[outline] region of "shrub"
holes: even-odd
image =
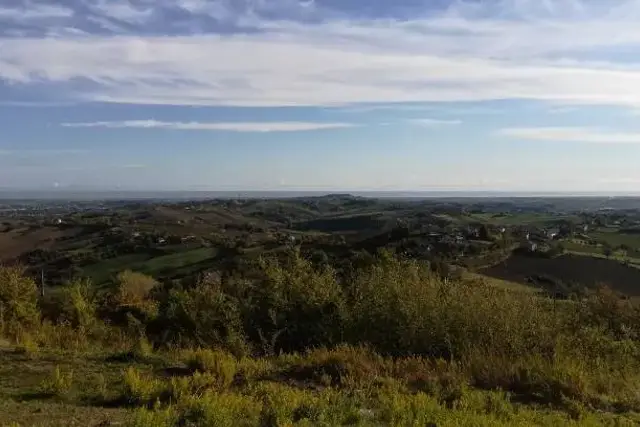
[[[237,363],[235,358],[226,353],[218,351],[200,349],[192,352],[188,356],[187,366],[192,370],[211,374],[215,379],[216,385],[218,389],[227,389],[232,383],[237,371]]]
[[[344,341],[343,331],[347,314],[343,292],[334,272],[328,268],[318,270],[313,267],[312,263],[302,258],[298,252],[292,252],[283,263],[273,259],[262,259],[259,264],[258,277],[246,288],[242,297],[238,299],[243,316],[245,331],[252,342],[260,343],[261,351],[266,354],[275,354],[282,352],[300,351],[310,348],[325,346],[330,347]]]
[[[28,357],[33,357],[39,350],[39,346],[37,341],[31,333],[25,331],[21,331],[16,339],[16,352],[24,355]]]
[[[51,373],[50,377],[46,378],[40,385],[40,390],[43,394],[53,396],[63,396],[69,392],[73,384],[73,372],[71,371],[65,373],[61,371],[60,367],[56,366],[55,370]]]
[[[248,354],[249,350],[244,338],[242,324],[241,313],[236,299],[224,293],[217,287],[209,286],[205,283],[198,283],[194,288],[172,290],[161,305],[159,317],[149,325],[148,330],[153,337],[158,341],[168,345],[173,344],[184,347],[215,347],[227,349],[238,357]]]
[[[63,295],[67,298],[64,298],[69,305],[67,316],[67,320],[75,327],[85,330],[90,330],[96,327],[99,320],[97,317],[97,307],[92,290],[92,283],[86,280],[77,280],[63,288]]]
[[[179,416],[175,407],[169,407],[163,408],[158,406],[153,408],[140,408],[135,410],[126,425],[129,427],[173,427],[179,424]]]
[[[133,362],[150,362],[153,356],[153,347],[146,337],[143,336],[138,338],[128,350],[116,353],[113,355],[108,357],[108,360],[112,361]]]
[[[177,425],[195,425],[225,427],[247,427],[260,425],[259,420],[261,408],[261,404],[253,399],[245,396],[234,394],[209,392],[199,397],[190,397],[183,400],[180,405],[181,410],[181,414]]]
[[[159,380],[143,374],[135,368],[130,367],[123,373],[123,382],[122,399],[129,404],[134,405],[148,405],[156,401],[162,397],[165,387],[163,383]]]
[[[368,349],[345,346],[341,346],[334,350],[321,349],[312,351],[305,357],[302,363],[295,364],[289,368],[285,374],[290,377],[302,381],[311,381],[324,385],[343,386],[347,384],[354,385],[360,385],[372,383],[389,371],[389,364],[380,356]]]
[[[165,396],[163,396],[164,399],[172,402],[180,402],[189,397],[200,397],[210,391],[218,391],[222,388],[220,384],[220,379],[216,376],[210,373],[195,372],[193,375],[189,376],[172,378]]]
[[[113,294],[113,298],[115,303],[118,308],[133,311],[145,316],[151,316],[155,315],[157,308],[155,303],[150,297],[151,291],[156,287],[157,283],[152,277],[139,273],[128,270],[117,275],[115,288]]]
[[[30,331],[40,323],[40,312],[38,308],[38,289],[35,281],[24,274],[24,269],[20,267],[0,267],[0,332],[14,338],[22,331]]]
[[[351,311],[349,339],[352,343],[366,343],[382,353],[394,355],[422,355],[446,359],[461,358],[475,348],[485,348],[514,355],[532,352],[548,352],[554,343],[558,318],[551,305],[535,296],[501,289],[479,281],[446,280],[436,277],[423,265],[415,261],[398,259],[383,253],[376,264],[358,274],[348,288]]]

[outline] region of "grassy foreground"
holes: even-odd
[[[453,281],[438,278],[424,264],[383,254],[340,278],[327,266],[315,266],[294,253],[285,260],[265,260],[230,277],[208,276],[195,283],[161,285],[149,277],[126,271],[110,287],[98,290],[85,281],[70,283],[48,298],[40,298],[35,283],[16,268],[0,268],[0,328],[3,338],[0,347],[0,425],[15,426],[286,426],[290,425],[433,426],[481,426],[638,425],[640,421],[640,306],[604,289],[576,300],[558,301],[474,278]]]
[[[576,402],[561,409],[545,404],[524,403],[513,393],[481,390],[472,388],[458,365],[413,358],[393,360],[380,358],[365,350],[345,347],[332,351],[318,350],[305,355],[292,355],[269,358],[235,358],[227,353],[206,350],[159,354],[133,355],[66,354],[47,352],[28,354],[5,347],[0,353],[0,423],[4,426],[104,426],[115,425],[138,426],[231,426],[346,425],[375,426],[382,425],[415,426],[556,426],[560,425],[615,426],[638,425],[640,416],[590,411]]]

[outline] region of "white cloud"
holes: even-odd
[[[453,120],[441,119],[425,118],[420,119],[413,119],[408,121],[421,126],[428,127],[450,126],[454,126],[462,124],[462,121],[457,119]]]
[[[178,36],[59,37],[46,39],[0,38],[0,78],[18,84],[69,84],[67,93],[75,99],[107,102],[188,105],[284,106],[340,106],[365,103],[476,101],[515,99],[538,100],[566,104],[640,106],[640,64],[633,64],[633,52],[640,48],[640,0],[618,0],[612,1],[570,0],[559,2],[532,0],[509,0],[478,2],[455,1],[446,12],[402,20],[386,19],[349,19],[310,3],[306,6],[295,0],[252,0],[234,1],[166,0],[155,5],[155,10],[179,7],[197,17],[206,16],[251,30],[238,34],[190,34]],[[102,17],[88,17],[94,20],[110,17],[139,24],[139,30],[149,30],[142,19],[152,12],[148,6],[121,0],[116,3],[100,0]],[[275,12],[289,20],[266,19]],[[624,54],[610,55],[613,49],[622,49]],[[122,33],[123,29],[111,27],[111,32]],[[169,21],[172,13],[162,15]]]
[[[353,126],[352,124],[344,123],[324,123],[302,122],[167,122],[152,120],[133,120],[129,121],[109,122],[67,123],[63,123],[62,126],[80,128],[86,127],[121,128],[163,129],[182,130],[215,131],[250,132],[264,133],[269,132],[289,132],[334,129],[344,128]]]
[[[150,6],[143,8],[135,7],[132,3],[127,0],[98,0],[93,3],[90,6],[92,10],[104,16],[128,23],[138,23],[143,22],[151,17],[154,11]]]
[[[443,104],[405,103],[389,103],[385,104],[381,104],[350,106],[339,109],[344,112],[355,113],[364,113],[380,111],[405,112],[424,112],[426,111],[452,115],[490,115],[503,113],[505,111],[497,108],[488,107],[484,105],[472,106],[462,106],[458,104],[451,106],[447,106]]]
[[[11,7],[0,7],[0,20],[24,21],[55,18],[66,18],[74,15],[74,11],[67,7],[57,5],[35,4],[28,3],[23,7],[19,8]]]
[[[292,19],[316,16],[318,11],[314,1],[286,0],[166,0],[166,4],[182,9],[198,16],[204,15],[221,22],[232,23],[242,26],[262,26],[262,15],[276,15],[281,19]]]
[[[532,127],[528,128],[503,128],[496,133],[501,136],[527,140],[555,141],[562,142],[575,142],[612,144],[619,143],[640,144],[640,133],[633,133],[613,132],[600,129],[579,127]]]
[[[6,39],[0,41],[0,78],[23,84],[43,82],[64,83],[83,80],[94,83],[77,96],[86,100],[126,103],[261,106],[339,105],[366,102],[474,101],[496,99],[533,99],[572,103],[640,105],[640,71],[542,65],[530,65],[482,59],[409,54],[346,44],[327,46],[307,42],[253,35],[230,37],[216,36],[162,37],[127,37],[56,39]]]

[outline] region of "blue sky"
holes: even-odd
[[[578,191],[640,191],[640,24],[640,0],[159,0],[3,0],[0,5],[0,188],[54,188],[166,190],[441,190]]]

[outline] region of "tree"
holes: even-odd
[[[24,269],[17,267],[2,267],[0,270],[0,333],[5,333],[11,335],[15,335],[23,328],[27,329],[37,324],[40,320],[40,313],[38,307],[38,288],[34,280],[26,276]]]

